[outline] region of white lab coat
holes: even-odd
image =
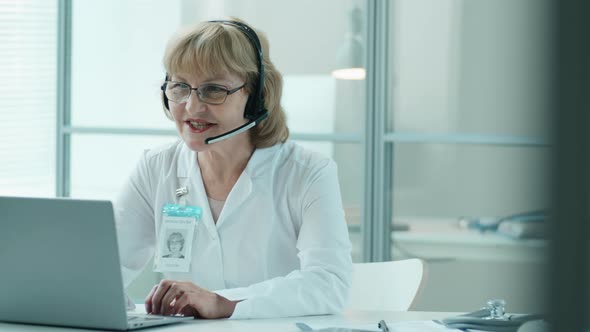
[[[212,218],[196,155],[181,140],[171,144],[145,152],[115,204],[117,227],[123,275],[126,286],[134,279],[154,254],[161,221],[161,210],[165,203],[176,203],[175,190],[185,182],[189,190],[186,204],[203,208],[202,220],[195,228],[190,273],[165,273],[165,278],[175,280],[187,280],[232,300],[240,300],[231,318],[258,318],[336,313],[341,311],[347,300],[352,275],[351,247],[343,210],[335,162],[305,149],[292,142],[256,150],[229,195],[217,222]]]

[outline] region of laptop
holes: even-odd
[[[143,315],[127,313],[126,304],[119,259],[113,208],[110,201],[79,200],[60,198],[40,198],[0,197],[0,321],[8,322],[115,330],[128,330],[151,326],[168,324],[193,319],[193,317]]]

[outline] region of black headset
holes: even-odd
[[[242,127],[250,125],[248,129],[254,126],[268,116],[268,112],[264,106],[264,81],[265,77],[263,59],[263,52],[259,38],[252,28],[245,24],[240,22],[228,20],[214,20],[207,22],[225,24],[235,27],[245,34],[254,48],[255,49],[258,62],[258,71],[259,75],[258,82],[255,86],[252,92],[248,98],[244,112],[244,118],[245,118],[251,121],[243,126],[236,129],[237,130],[242,129]],[[165,84],[161,86],[162,92],[163,103],[167,110],[169,110],[169,101],[164,92],[165,90]],[[165,81],[169,80],[169,76],[167,72]],[[234,133],[233,129],[230,133]]]

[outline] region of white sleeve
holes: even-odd
[[[139,162],[124,186],[114,204],[120,260],[122,268],[123,281],[126,288],[139,274],[153,255],[155,246],[155,233],[154,212],[152,204],[153,200],[152,196],[153,192],[150,180],[149,168],[147,162],[146,153],[145,151]]]
[[[337,313],[342,310],[347,300],[352,276],[351,246],[347,226],[345,221],[337,175],[336,165],[332,160],[325,165],[319,168],[306,180],[307,184],[302,201],[302,224],[297,241],[298,256],[300,261],[300,268],[283,277],[279,277],[254,284],[248,287],[215,291],[220,295],[232,300],[244,300],[237,304],[231,319],[254,318],[261,318],[329,314]]]

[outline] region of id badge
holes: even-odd
[[[165,204],[162,210],[162,219],[154,262],[154,271],[159,272],[189,272],[192,253],[192,246],[196,227],[201,220],[202,210],[200,207],[188,206],[176,204]]]

